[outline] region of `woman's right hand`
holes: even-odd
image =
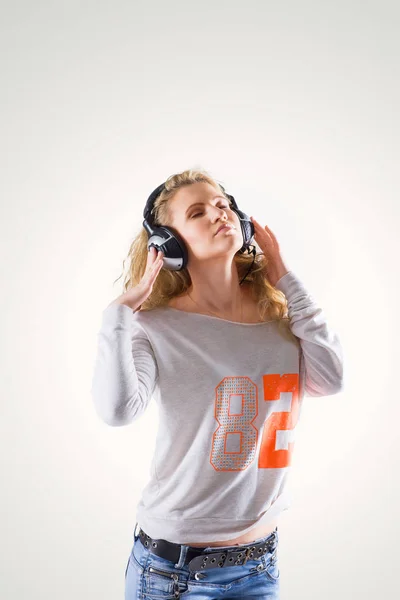
[[[117,303],[126,305],[134,311],[139,310],[143,302],[147,299],[151,292],[155,281],[163,265],[164,254],[161,250],[157,252],[155,247],[151,246],[148,253],[146,269],[140,282],[135,286],[128,290],[112,302],[111,304]]]

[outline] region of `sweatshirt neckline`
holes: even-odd
[[[210,315],[199,313],[186,311],[168,306],[163,306],[164,309],[191,316],[202,317],[207,319],[211,319],[231,324],[241,326],[263,326],[272,323],[277,321],[275,320],[266,321],[254,323],[241,323],[232,321],[218,317]]]

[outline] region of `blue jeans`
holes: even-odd
[[[278,539],[278,527],[266,537],[242,546],[247,547],[262,542],[269,542],[270,546],[265,554],[255,559],[248,559],[245,565],[239,565],[202,569],[201,573],[206,576],[198,579],[194,576],[200,571],[190,571],[188,564],[184,565],[188,545],[181,545],[181,554],[177,563],[158,556],[143,545],[135,526],[134,541],[125,572],[125,600],[176,600],[188,598],[192,600],[224,600],[253,598],[260,599],[279,600],[279,579],[280,575],[277,561]],[[206,553],[216,549],[216,547],[207,547],[198,551]],[[218,550],[225,549],[237,549],[237,545],[218,547]],[[150,570],[151,566],[157,571]]]

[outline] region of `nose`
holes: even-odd
[[[222,207],[215,207],[216,211],[216,219],[220,218],[225,216],[227,221],[226,209]]]

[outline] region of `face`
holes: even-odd
[[[235,212],[231,209],[228,201],[219,190],[215,189],[211,184],[204,182],[198,182],[180,189],[169,202],[170,221],[169,225],[177,231],[186,243],[189,255],[189,261],[202,260],[219,257],[227,257],[232,259],[234,255],[243,246],[243,238],[239,218]],[[217,234],[218,228],[225,223],[231,226],[231,230],[224,229]]]
[[[198,182],[180,189],[170,201],[168,206],[170,217],[169,225],[177,231],[186,244],[189,255],[189,260],[197,259],[201,260],[223,256],[233,258],[234,254],[243,246],[243,238],[240,225],[239,217],[230,207],[229,202],[221,192],[208,183],[204,182]],[[224,229],[217,234],[217,229],[225,223],[231,226],[231,230]]]

